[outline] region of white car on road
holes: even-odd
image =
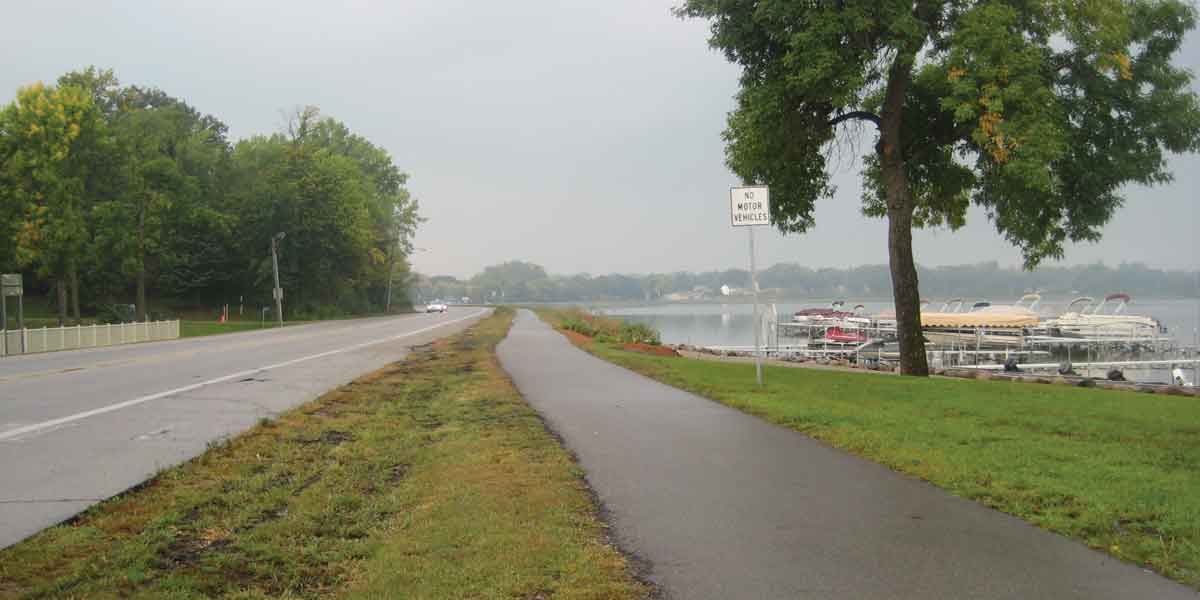
[[[439,312],[443,313],[447,312],[448,308],[447,304],[440,302],[436,301],[426,305],[426,312],[428,313]]]

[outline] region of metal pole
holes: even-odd
[[[390,314],[390,304],[392,295],[392,291],[394,271],[394,258],[389,255],[389,265],[388,282],[385,303],[385,314]]]
[[[274,286],[273,295],[275,299],[276,308],[279,326],[283,327],[282,302],[282,297],[279,276],[277,253],[277,246],[278,236],[273,236],[271,242],[271,246],[274,277]]]
[[[0,328],[0,336],[2,336],[2,340],[0,340],[0,356],[7,356],[7,341],[8,337],[7,330],[7,297],[0,295],[0,318],[3,322]]]
[[[755,253],[754,226],[748,226],[749,238],[751,282],[754,301],[754,330],[756,378],[757,384],[761,387],[763,383],[762,359],[760,351],[761,333],[761,324],[759,318],[759,294],[756,270]]]
[[[21,353],[23,354],[27,353],[26,337],[24,333],[25,328],[23,318],[23,294],[18,297],[18,318],[17,322],[19,331],[21,331]]]

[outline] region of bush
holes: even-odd
[[[116,324],[134,321],[136,313],[129,304],[108,304],[97,311],[96,322],[100,324]]]
[[[562,328],[603,342],[660,344],[660,335],[658,331],[644,324],[638,323],[627,323],[620,320],[595,316],[579,310],[562,312],[560,323]]]
[[[584,319],[571,317],[565,317],[562,322],[563,329],[575,332],[588,337],[596,337],[599,332],[593,325]]]
[[[623,323],[617,340],[623,343],[642,343],[654,345],[660,345],[660,335],[658,331],[644,324],[638,323]]]

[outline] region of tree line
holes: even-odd
[[[551,275],[538,265],[517,260],[489,267],[465,281],[449,276],[415,276],[410,288],[421,300],[470,298],[474,302],[666,301],[673,295],[691,295],[694,299],[719,298],[721,286],[749,290],[749,271],[739,269],[636,275]],[[1033,270],[1001,267],[996,261],[967,265],[918,268],[923,296],[934,300],[954,297],[987,298],[997,302],[1012,301],[1029,292],[1059,295],[1102,295],[1112,292],[1124,292],[1143,297],[1196,297],[1198,293],[1196,272],[1157,269],[1138,263],[1109,266],[1098,264],[1070,266],[1043,266]],[[779,263],[759,272],[760,288],[779,297],[794,299],[877,299],[890,297],[890,271],[887,265],[869,265],[847,268],[813,268],[794,263]]]
[[[0,270],[23,273],[27,292],[51,295],[61,322],[102,311],[115,303],[136,304],[136,319],[145,320],[150,298],[175,306],[212,307],[226,303],[269,304],[272,296],[271,238],[281,232],[279,268],[288,316],[360,313],[383,308],[391,281],[405,279],[412,236],[420,220],[417,204],[406,188],[407,178],[385,150],[311,106],[293,111],[283,131],[231,141],[224,122],[157,88],[121,84],[112,71],[91,67],[62,75],[53,85],[35,83],[18,89],[15,99],[0,111]]]

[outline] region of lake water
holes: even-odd
[[[652,326],[660,332],[664,343],[709,346],[752,345],[753,341],[753,305],[749,303],[690,303],[686,304],[656,304],[636,306],[607,306],[599,305],[592,307],[605,314]],[[1125,308],[1125,313],[1149,316],[1157,319],[1168,328],[1168,336],[1174,338],[1177,344],[1183,346],[1196,346],[1197,304],[1195,299],[1135,299]],[[790,320],[793,313],[804,308],[828,308],[831,301],[815,300],[811,302],[784,302],[773,305],[780,321]],[[1038,312],[1047,317],[1061,314],[1072,298],[1045,298],[1040,305]],[[870,315],[894,309],[891,301],[860,301],[865,307],[864,314]],[[771,310],[772,305],[765,303],[761,305],[764,310]],[[845,310],[857,303],[848,301]],[[936,309],[941,304],[935,302],[932,306]]]

